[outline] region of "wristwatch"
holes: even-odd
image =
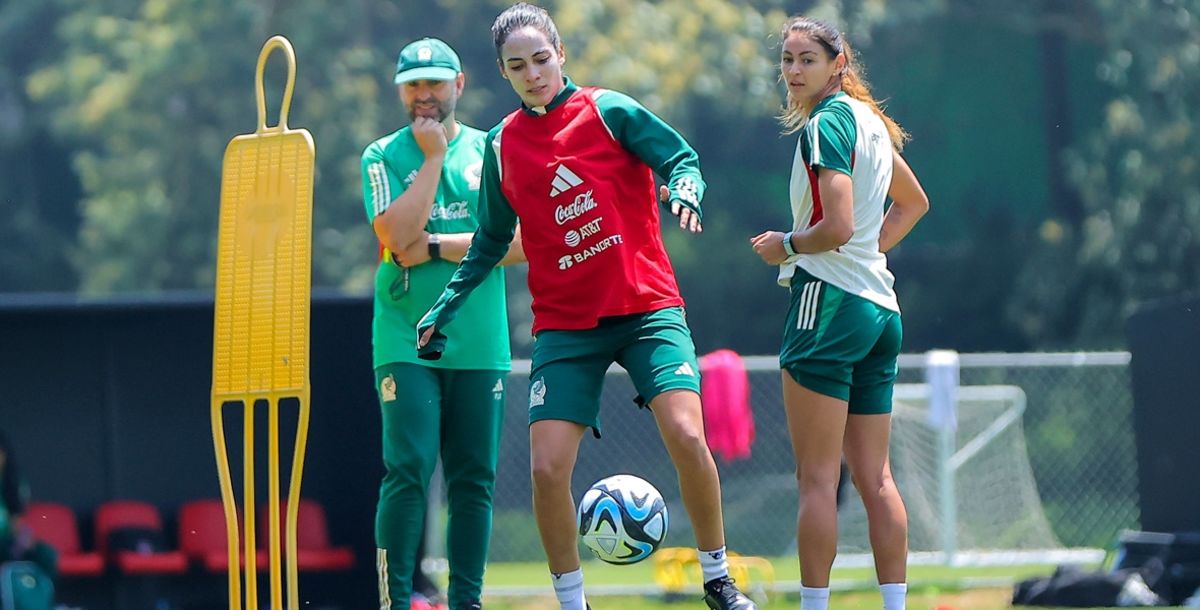
[[[789,258],[793,256],[798,255],[792,243],[793,231],[788,231],[790,232],[785,233],[783,239],[783,246],[786,254]]]
[[[428,253],[431,259],[436,260],[441,260],[440,243],[440,234],[432,233],[427,237]]]

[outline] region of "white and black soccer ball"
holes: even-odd
[[[613,564],[624,565],[636,563],[649,557],[664,541],[668,527],[668,515],[665,503],[659,491],[647,481],[633,475],[621,474],[599,480],[587,490],[579,503],[577,521],[579,534],[585,545],[601,560]]]

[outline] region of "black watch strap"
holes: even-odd
[[[427,242],[428,244],[428,252],[431,259],[436,260],[441,260],[441,247],[439,234],[434,233],[429,235]]]

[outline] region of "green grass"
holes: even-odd
[[[913,610],[999,610],[1010,608],[1011,583],[1027,578],[1052,574],[1055,566],[1045,565],[978,567],[912,566],[909,570],[910,591],[907,606]],[[486,585],[498,594],[506,588],[531,587],[542,592],[531,596],[485,595],[487,609],[492,610],[557,610],[558,606],[551,591],[544,563],[496,563],[488,566]],[[874,583],[874,572],[871,568],[834,569],[832,579],[835,590],[829,607],[841,610],[878,610],[882,604]],[[696,584],[693,590],[686,591],[674,601],[665,600],[662,596],[615,596],[593,595],[588,599],[594,610],[681,610],[705,608]],[[627,585],[644,586],[653,582],[651,561],[631,566],[612,566],[594,560],[583,564],[588,586]],[[779,582],[799,581],[798,563],[794,557],[771,559]],[[796,594],[777,593],[760,604],[760,610],[795,610],[800,607]],[[978,582],[993,583],[983,587],[973,588]]]
[[[1011,591],[1010,587],[961,590],[957,589],[919,588],[909,592],[906,606],[912,610],[1006,610],[1010,608]],[[707,608],[697,595],[674,601],[666,601],[660,598],[642,597],[590,597],[589,602],[594,610],[698,610]],[[529,598],[486,598],[487,610],[558,610],[558,605],[551,594]],[[855,591],[833,593],[829,608],[839,610],[880,610],[881,600],[877,592]],[[793,595],[773,597],[764,603],[760,599],[759,610],[797,610],[799,606],[798,598]]]
[[[978,567],[949,568],[942,566],[914,566],[909,568],[909,581],[924,586],[944,586],[968,579],[1006,579],[1014,581],[1038,575],[1045,575],[1053,572],[1054,566],[1042,565]],[[588,585],[644,585],[653,582],[653,561],[648,561],[630,566],[614,566],[591,560],[583,565]],[[544,563],[496,563],[488,565],[486,579],[488,586],[503,587],[526,586],[549,586]],[[870,568],[841,568],[833,570],[832,579],[845,586],[851,584],[871,587],[874,580],[874,571]],[[800,579],[798,561],[793,557],[771,559],[777,581],[796,581]]]
[[[955,593],[920,591],[909,595],[907,606],[914,610],[999,610],[1008,608],[1009,589],[988,589],[983,590]],[[680,601],[671,602],[645,597],[614,597],[588,598],[593,610],[698,610],[707,608],[697,595]],[[486,605],[487,610],[558,610],[558,605],[551,595],[532,599],[487,599]],[[882,604],[878,594],[858,593],[835,594],[831,599],[830,608],[838,610],[879,610]],[[759,605],[760,610],[798,610],[800,601],[794,597],[777,597]]]

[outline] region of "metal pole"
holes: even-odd
[[[926,380],[930,390],[929,414],[930,424],[937,429],[938,449],[939,506],[943,560],[946,565],[953,565],[957,549],[957,499],[955,487],[955,475],[957,469],[952,460],[956,447],[957,413],[957,391],[959,384],[959,358],[957,352],[949,350],[934,350],[926,353]]]

